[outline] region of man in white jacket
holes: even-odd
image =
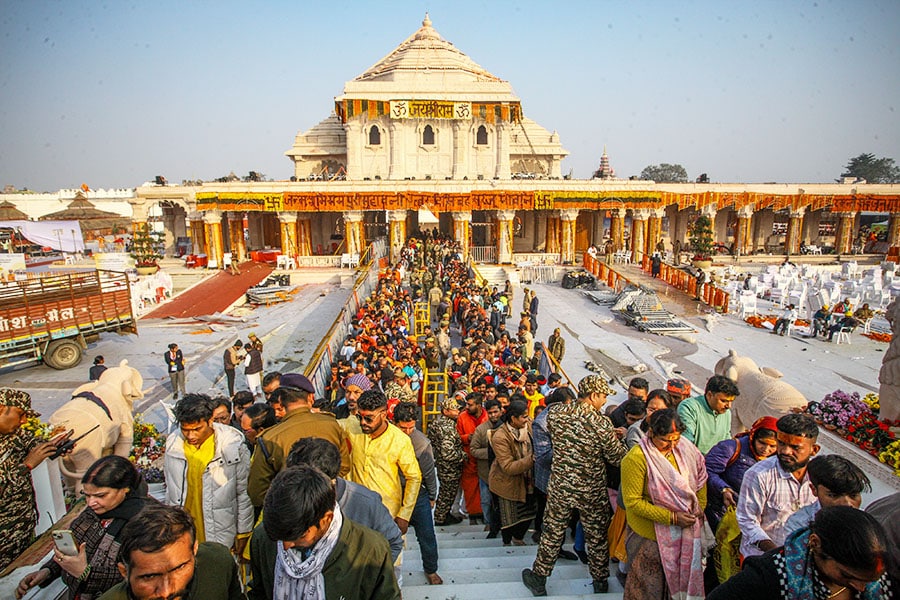
[[[216,402],[208,396],[200,394],[187,394],[175,405],[174,414],[180,430],[169,436],[166,446],[164,469],[167,487],[165,503],[183,507],[195,519],[198,542],[213,541],[229,547],[240,557],[253,526],[253,508],[247,493],[250,455],[241,432],[229,426],[213,422],[212,417]]]

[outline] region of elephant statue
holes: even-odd
[[[783,374],[776,369],[769,367],[759,367],[752,358],[738,355],[732,348],[726,356],[717,362],[714,370],[717,375],[724,375],[736,383],[740,391],[740,395],[735,401],[732,408],[732,432],[737,433],[748,430],[757,419],[764,416],[780,417],[789,413],[796,408],[804,408],[807,404],[807,399],[796,388],[782,380]]]
[[[135,400],[143,398],[143,378],[135,368],[128,366],[128,360],[122,360],[118,366],[106,369],[98,380],[82,385],[72,392],[72,398],[53,413],[49,419],[51,426],[74,430],[73,439],[87,433],[82,439],[78,440],[71,454],[62,458],[59,465],[68,489],[73,490],[78,495],[81,491],[81,479],[91,464],[103,456],[113,454],[127,458],[131,451],[133,439],[133,407]]]

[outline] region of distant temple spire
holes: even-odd
[[[600,161],[600,166],[593,174],[592,178],[607,179],[616,179],[615,171],[610,166],[609,159],[605,144]]]

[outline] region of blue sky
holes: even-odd
[[[524,113],[559,136],[570,155],[562,165],[577,178],[590,178],[605,145],[619,177],[637,175],[647,164],[682,163],[692,179],[703,172],[719,182],[830,182],[850,157],[867,152],[900,160],[900,3],[896,1],[816,2],[618,2],[395,1],[391,2],[62,2],[3,0],[0,18],[0,182],[44,192],[88,183],[92,188],[133,187],[162,173],[172,182],[255,171],[283,180],[293,173],[285,153],[296,136],[328,116],[345,83],[379,60],[418,28],[427,9],[438,33],[494,74],[510,82],[523,103]]]

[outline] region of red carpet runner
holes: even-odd
[[[263,281],[275,269],[270,264],[247,261],[240,265],[241,275],[233,275],[228,271],[220,271],[169,301],[161,305],[143,317],[150,319],[173,317],[181,318],[208,315],[225,310],[245,293],[247,289]]]

